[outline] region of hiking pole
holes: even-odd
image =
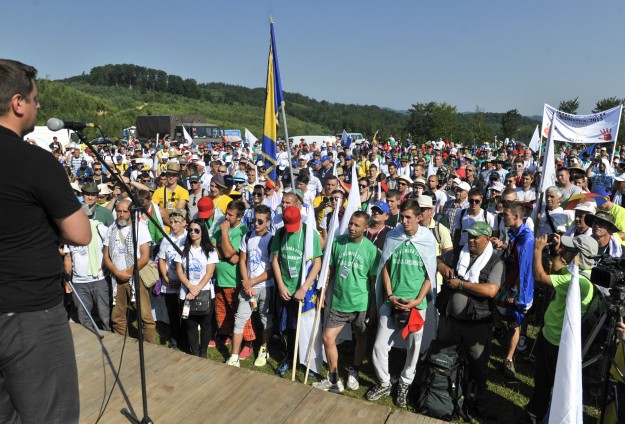
[[[298,350],[300,331],[301,318],[302,312],[303,302],[298,301],[298,313],[296,330],[294,350],[294,355],[292,367],[292,381],[295,381],[296,368],[297,366]]]

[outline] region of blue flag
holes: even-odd
[[[341,138],[341,145],[346,148],[349,148],[351,144],[352,140],[351,137],[349,137],[345,129],[343,132]]]
[[[279,108],[284,105],[284,100],[278,63],[273,23],[270,19],[270,48],[268,62],[265,109],[264,120],[262,146],[262,153],[265,165],[266,178],[273,183],[276,183],[277,151],[277,132],[279,125]]]
[[[591,159],[595,157],[595,154],[596,144],[592,144],[584,149],[579,153],[579,157],[582,158],[584,153],[589,153]]]

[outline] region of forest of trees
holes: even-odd
[[[130,64],[114,65],[110,64],[94,68],[88,73],[58,81],[40,80],[39,85],[42,104],[39,120],[42,125],[49,117],[56,116],[99,123],[109,137],[120,136],[122,129],[134,125],[136,116],[150,114],[189,113],[204,115],[208,121],[226,128],[249,129],[258,137],[262,136],[262,125],[265,89],[217,83],[199,83],[193,79],[186,79],[158,70]],[[501,139],[508,137],[528,142],[538,121],[534,118],[524,117],[515,109],[500,113],[487,112],[478,107],[471,113],[458,113],[456,106],[438,102],[414,103],[408,113],[367,105],[352,105],[319,101],[300,94],[285,92],[289,135],[336,134],[345,129],[349,132],[361,132],[370,140],[379,129],[378,140],[387,139],[391,136],[401,139],[409,138],[420,141],[444,138],[471,144],[474,139],[480,142],[493,139],[496,135]],[[624,101],[614,97],[597,101],[595,109],[602,110]],[[560,107],[568,111],[576,110],[580,103],[574,99],[561,101]]]

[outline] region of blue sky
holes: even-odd
[[[6,2],[2,5],[5,39],[0,48],[0,57],[19,60],[37,67],[41,76],[56,79],[77,75],[99,65],[129,63],[154,68],[202,82],[221,82],[259,88],[265,84],[269,35],[269,15],[276,21],[276,35],[284,90],[300,93],[319,100],[406,109],[416,102],[445,101],[463,112],[478,108],[499,113],[516,107],[523,115],[540,115],[545,102],[556,106],[562,100],[580,97],[580,113],[589,113],[597,100],[612,96],[625,97],[625,57],[622,53],[625,2],[619,0],[596,2],[572,0],[483,1],[359,0],[272,1],[128,0],[89,1],[67,0],[23,0]]]

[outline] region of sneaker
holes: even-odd
[[[502,372],[505,377],[510,379],[514,379],[516,376],[515,368],[512,360],[506,359],[503,361],[502,368]]]
[[[261,347],[259,351],[258,355],[254,363],[255,367],[262,367],[266,365],[267,364],[267,360],[269,357],[268,352],[266,347]]]
[[[384,396],[388,396],[390,393],[391,389],[391,385],[386,386],[376,385],[375,384],[366,394],[366,399],[370,401],[375,401],[379,399]]]
[[[397,394],[396,403],[399,408],[406,408],[407,406],[407,397],[409,388],[409,384],[403,383],[399,383],[398,387],[397,388]]]
[[[346,382],[346,388],[350,390],[354,391],[359,389],[359,376],[357,371],[352,368],[350,368]]]
[[[241,350],[241,351],[239,355],[240,360],[244,360],[252,354],[253,352],[252,346],[248,345],[250,344],[245,344]]]
[[[290,365],[288,361],[289,360],[284,360],[278,367],[276,370],[276,372],[280,377],[284,377],[289,370],[290,369]]]
[[[325,391],[328,391],[334,393],[341,393],[345,390],[343,384],[339,378],[336,384],[330,383],[329,379],[325,379],[318,382],[313,383],[311,387]]]
[[[521,335],[519,339],[519,341],[517,345],[516,350],[521,353],[526,351],[527,347],[527,343],[526,336]]]
[[[235,359],[231,356],[226,363],[227,365],[236,367],[240,367],[240,362],[238,358],[236,359]]]

